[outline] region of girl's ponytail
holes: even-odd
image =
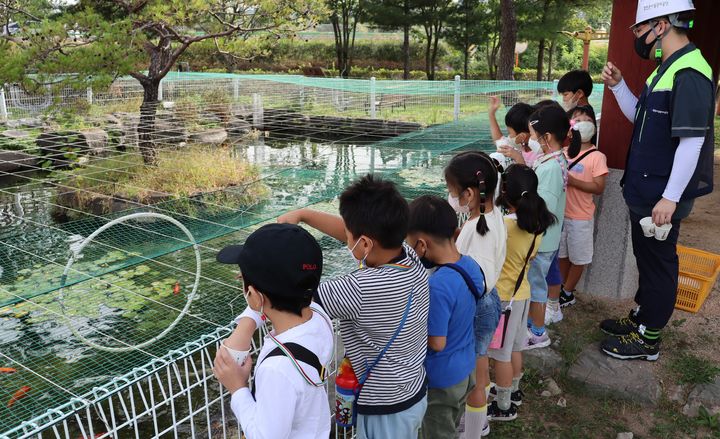
[[[533,234],[542,234],[553,224],[557,221],[557,217],[548,210],[545,202],[536,191],[523,191],[515,206],[516,210],[517,222],[519,228]]]
[[[579,131],[574,128],[570,130],[571,142],[568,148],[568,156],[573,159],[580,153],[582,140],[581,139],[581,135]]]
[[[486,190],[486,185],[485,176],[482,170],[478,170],[476,173],[476,177],[478,182],[477,186],[479,193],[479,203],[480,216],[476,225],[476,232],[483,236],[489,231],[489,227],[485,218]]]
[[[533,234],[542,234],[557,221],[556,216],[549,211],[545,202],[537,192],[538,184],[538,179],[534,171],[525,165],[512,164],[503,175],[503,190],[496,203],[510,209],[514,208],[517,219],[517,224],[520,229]]]

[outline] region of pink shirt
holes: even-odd
[[[592,194],[583,191],[578,188],[571,186],[567,186],[567,199],[565,211],[565,217],[574,220],[590,220],[594,217],[595,207]],[[609,172],[606,161],[606,156],[601,152],[597,150],[589,154],[573,167],[569,171],[570,175],[579,180],[586,182],[592,182],[593,178],[605,175]],[[567,157],[567,149],[565,149],[565,154],[568,159],[568,167],[586,151],[581,151],[579,155],[574,159]],[[593,145],[592,149],[596,149]]]

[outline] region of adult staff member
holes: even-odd
[[[656,360],[659,355],[661,330],[671,318],[676,300],[678,281],[678,258],[676,248],[681,220],[689,215],[695,198],[712,192],[714,87],[711,68],[693,43],[688,40],[687,32],[693,25],[694,6],[691,0],[639,0],[635,22],[631,29],[635,36],[635,50],[639,56],[648,59],[652,56],[658,63],[658,68],[649,76],[639,99],[630,91],[617,67],[608,62],[602,73],[603,80],[611,89],[624,115],[635,124],[623,179],[623,194],[630,213],[633,249],[639,272],[639,286],[635,298],[638,307],[626,318],[602,321],[601,329],[612,336],[601,344],[602,351],[614,358]],[[650,215],[656,225],[673,224],[666,241],[644,236],[639,220]]]

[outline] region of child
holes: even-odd
[[[562,76],[558,82],[557,87],[557,91],[561,94],[562,100],[561,106],[567,112],[572,111],[577,106],[589,106],[588,99],[593,89],[593,84],[592,79],[588,72],[584,70],[573,70]]]
[[[536,254],[542,239],[542,235],[556,220],[538,193],[538,177],[528,166],[514,164],[504,173],[503,190],[497,204],[504,207],[509,214],[504,218],[508,233],[507,254],[497,286],[502,302],[503,309],[510,309],[502,348],[489,350],[489,355],[495,362],[496,385],[493,393],[497,396],[487,411],[493,421],[508,421],[517,418],[517,406],[522,404],[523,393],[519,389],[519,383],[523,375],[522,362],[522,351],[526,345],[527,333],[525,326],[529,310],[530,288],[527,273],[529,262]]]
[[[512,106],[505,115],[505,123],[509,137],[503,136],[496,118],[496,113],[500,104],[499,100],[497,96],[491,96],[489,104],[489,119],[491,130],[491,136],[497,147],[497,152],[489,155],[496,160],[506,169],[511,163],[524,163],[530,167],[539,154],[529,150],[527,141],[529,137],[528,122],[529,116],[534,112],[533,107],[525,103],[518,103]]]
[[[430,294],[430,308],[428,322],[428,348],[425,366],[428,377],[428,407],[423,420],[421,437],[430,439],[454,437],[465,406],[467,396],[475,384],[475,352],[474,319],[477,302],[488,302],[489,295],[484,294],[485,287],[484,276],[478,264],[470,256],[462,256],[456,248],[454,238],[457,227],[457,216],[446,200],[434,196],[422,196],[410,203],[410,216],[407,241],[420,256],[426,268],[438,267],[429,278]]]
[[[573,129],[580,134],[582,144],[578,157],[569,164],[567,200],[559,250],[560,266],[564,283],[560,297],[559,306],[564,307],[575,303],[574,291],[586,265],[592,263],[594,220],[595,207],[592,195],[600,195],[604,192],[606,176],[609,172],[605,155],[596,148],[592,141],[596,132],[595,114],[589,106],[577,106],[573,112],[575,123]]]
[[[218,262],[239,265],[244,285],[243,289],[248,307],[238,318],[238,326],[217,352],[213,372],[231,394],[231,406],[246,438],[307,438],[328,437],[330,433],[330,414],[322,367],[331,361],[333,350],[333,335],[332,324],[321,308],[311,302],[320,281],[323,261],[320,246],[308,232],[298,226],[281,224],[271,224],[260,228],[249,236],[243,245],[227,246],[216,255]],[[254,373],[256,390],[254,396],[247,385],[253,360],[249,357],[236,359],[230,354],[247,355],[255,328],[262,326],[264,317],[271,321],[274,329],[265,339]],[[291,352],[295,358],[288,357],[280,350],[281,346]]]
[[[498,181],[498,172],[494,163],[487,154],[480,152],[463,152],[454,156],[445,169],[445,179],[449,194],[449,202],[457,213],[469,215],[469,219],[463,225],[457,239],[457,247],[460,253],[472,257],[483,270],[490,303],[481,301],[477,308],[475,319],[476,357],[476,387],[468,397],[465,420],[466,437],[478,437],[484,432],[490,432],[487,423],[487,396],[490,385],[487,350],[497,325],[500,310],[498,306],[493,305],[491,298],[497,295],[495,288],[505,257],[505,249],[507,237],[502,214],[494,202],[494,194]]]
[[[558,221],[547,230],[536,256],[530,265],[528,276],[531,288],[530,322],[529,320],[530,331],[526,348],[531,349],[549,346],[551,341],[545,330],[545,304],[548,299],[548,287],[546,276],[559,247],[560,235],[566,202],[567,162],[562,150],[562,146],[571,131],[572,138],[568,151],[569,158],[576,158],[581,145],[579,133],[570,130],[570,122],[565,112],[557,105],[549,105],[539,108],[530,118],[530,126],[531,138],[529,143],[539,145],[545,153],[533,164],[539,183],[538,192],[545,202],[548,209],[554,214]]]
[[[347,244],[348,250],[361,269],[321,284],[316,299],[327,311],[330,316],[340,320],[340,329],[347,356],[359,380],[366,379],[360,391],[357,403],[357,433],[359,438],[381,439],[385,438],[416,439],[427,406],[426,389],[426,374],[423,366],[427,349],[429,291],[426,271],[413,249],[404,242],[407,232],[409,211],[408,204],[391,182],[367,175],[347,188],[340,196],[340,217],[308,209],[302,209],[280,216],[279,222],[298,223],[303,222]]]

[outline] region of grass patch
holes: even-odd
[[[89,165],[60,173],[65,177],[62,184],[71,192],[71,196],[57,199],[59,205],[87,212],[100,213],[97,206],[100,201],[105,203],[108,211],[111,199],[125,199],[147,204],[176,200],[175,208],[183,210],[202,203],[191,203],[189,199],[200,199],[219,208],[224,206],[238,208],[259,202],[269,195],[269,189],[259,181],[260,169],[233,154],[230,149],[204,146],[195,146],[183,149],[159,151],[157,166],[146,166],[137,153],[126,153],[92,161]]]
[[[690,353],[685,352],[673,357],[670,363],[670,369],[677,377],[680,384],[700,384],[711,383],[720,372],[720,368],[703,358],[697,356]]]

